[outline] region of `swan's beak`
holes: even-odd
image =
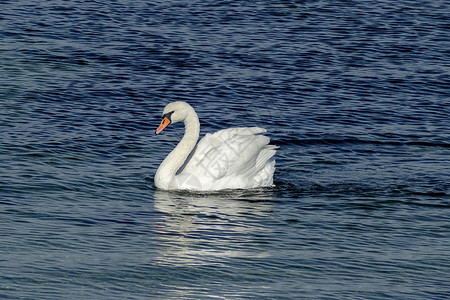
[[[155,133],[158,134],[166,128],[171,122],[169,118],[165,117],[164,116],[159,126],[156,130]]]

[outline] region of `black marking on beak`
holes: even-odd
[[[171,112],[164,114],[163,114],[162,118],[166,117],[168,119],[172,122],[171,117],[174,112],[175,111],[171,111]]]

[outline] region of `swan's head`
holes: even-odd
[[[186,102],[179,101],[177,102],[173,102],[168,104],[164,109],[161,122],[159,126],[154,133],[158,134],[166,128],[169,124],[184,121],[191,112],[194,112],[194,109]]]

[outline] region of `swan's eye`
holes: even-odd
[[[170,111],[172,112],[167,113],[162,116],[164,118],[166,118],[171,121],[171,117],[174,112],[175,111]]]

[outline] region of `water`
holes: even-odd
[[[444,1],[182,1],[22,1],[2,1],[0,52],[2,75],[0,81],[0,165],[0,298],[13,299],[253,299],[327,298],[332,299],[441,299],[450,297],[450,167],[449,86],[450,80],[448,3]],[[182,135],[182,126],[174,125],[161,136],[154,135],[164,105],[173,100],[187,100],[199,113],[203,133],[234,126],[263,126],[275,145],[279,145],[274,189],[199,194],[156,191],[152,178],[159,164]]]

